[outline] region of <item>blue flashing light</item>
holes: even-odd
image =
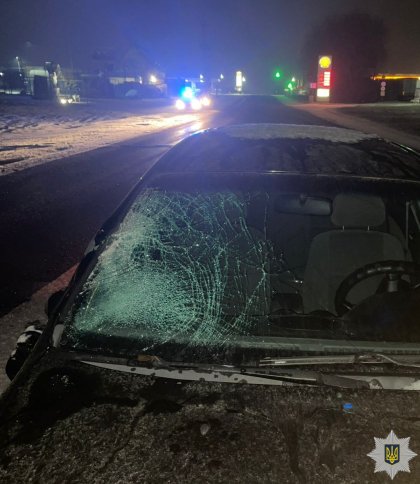
[[[181,97],[185,98],[186,99],[191,99],[195,96],[194,95],[192,88],[188,86],[186,86],[181,92]]]

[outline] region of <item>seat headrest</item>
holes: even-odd
[[[339,194],[334,198],[333,205],[333,210],[331,220],[334,225],[341,227],[373,227],[383,225],[386,216],[385,205],[383,201],[380,197],[354,193],[352,194]]]

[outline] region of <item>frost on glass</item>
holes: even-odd
[[[149,189],[141,195],[99,258],[97,266],[86,282],[81,295],[81,303],[74,316],[73,325],[77,331],[150,339],[158,343],[187,339],[190,344],[224,344],[234,335],[247,334],[255,317],[266,315],[268,298],[267,250],[264,233],[264,219],[260,228],[251,227],[246,221],[250,196],[227,192],[198,194],[160,191]]]

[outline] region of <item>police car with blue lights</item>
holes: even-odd
[[[200,90],[191,85],[187,85],[182,88],[179,96],[175,102],[175,106],[179,111],[183,111],[188,110],[198,111],[204,108],[208,108],[211,104],[210,96],[204,93]]]

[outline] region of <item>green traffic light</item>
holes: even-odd
[[[275,76],[277,79],[281,77],[281,73],[278,71],[276,71]]]

